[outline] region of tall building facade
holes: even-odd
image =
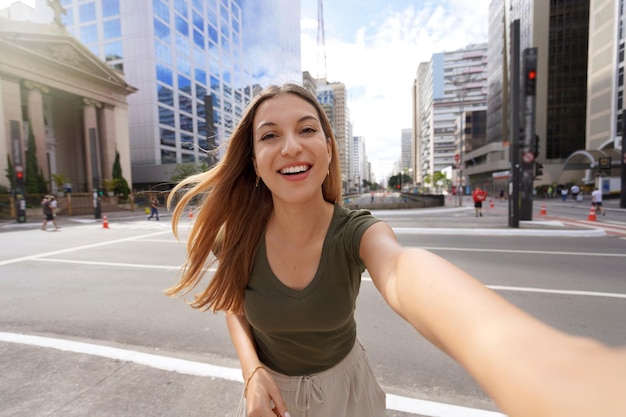
[[[272,84],[288,82],[302,83],[300,59],[300,4],[284,0],[268,0],[261,2],[238,0],[161,0],[139,1],[105,0],[60,0],[65,12],[62,19],[68,30],[98,56],[114,68],[124,72],[128,81],[140,90],[129,99],[129,115],[133,176],[135,183],[152,184],[168,181],[176,164],[206,162],[210,164],[218,158],[247,104],[257,90]]]
[[[620,148],[623,131],[624,91],[624,64],[626,36],[626,17],[624,0],[590,0],[589,52],[587,110],[587,128],[586,133],[587,149]]]
[[[420,64],[417,75],[414,102],[418,106],[414,114],[416,130],[415,136],[420,138],[420,145],[416,151],[418,167],[415,171],[422,176],[415,179],[421,184],[426,176],[441,171],[448,167],[458,165],[461,159],[466,161],[466,146],[465,135],[466,113],[479,110],[486,110],[487,104],[487,44],[476,44],[454,51],[434,54],[429,63]]]
[[[350,184],[353,180],[351,166],[351,151],[353,144],[349,111],[347,103],[347,93],[345,84],[338,82],[329,82],[325,79],[317,79],[317,98],[324,110],[332,125],[337,144],[344,192],[348,191]]]
[[[364,137],[360,136],[354,136],[353,139],[352,156],[353,166],[352,177],[354,180],[354,184],[357,191],[363,191],[363,181],[366,180],[372,182],[370,176],[368,167],[369,167],[366,151],[366,146]]]
[[[401,166],[402,170],[406,173],[410,173],[412,179],[413,177],[414,167],[413,163],[414,157],[413,136],[412,128],[406,129],[401,129]]]

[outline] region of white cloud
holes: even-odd
[[[368,156],[378,179],[389,174],[395,161],[400,160],[400,144],[401,130],[412,126],[412,86],[419,63],[429,61],[433,53],[455,50],[473,43],[487,42],[488,0],[477,0],[470,2],[464,0],[428,1],[420,8],[409,6],[402,10],[393,10],[389,7],[380,13],[378,23],[365,22],[359,23],[351,39],[336,39],[326,35],[327,80],[345,83],[350,94],[348,104],[355,134],[365,137]],[[317,19],[306,18],[301,21],[302,68],[315,76],[318,72]],[[356,16],[345,16],[345,19],[354,19]],[[326,8],[325,13],[333,12]]]

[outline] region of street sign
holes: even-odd
[[[524,152],[522,156],[523,161],[528,164],[532,163],[534,160],[534,154],[531,152]]]

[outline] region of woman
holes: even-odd
[[[626,416],[625,383],[626,351],[610,349],[596,342],[565,335],[531,318],[458,268],[426,250],[402,248],[390,227],[365,211],[353,211],[341,207],[341,178],[337,150],[330,123],[314,97],[301,87],[289,84],[270,87],[254,98],[230,140],[224,158],[211,170],[191,177],[177,185],[176,191],[188,187],[175,208],[173,225],[174,233],[187,204],[202,196],[204,200],[188,239],[188,254],[180,280],[167,294],[186,294],[199,284],[208,261],[220,260],[216,272],[209,284],[195,298],[192,307],[226,312],[227,325],[242,367],[247,415],[257,417],[339,416],[380,417],[385,416],[385,395],[378,386],[355,334],[354,307],[361,274],[366,267],[375,285],[390,306],[424,336],[463,365],[509,416]]]

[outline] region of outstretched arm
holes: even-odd
[[[430,341],[463,365],[509,417],[524,416],[609,416],[622,417],[626,415],[626,350],[609,348],[597,342],[565,334],[537,320],[504,299],[465,272],[443,259],[425,250],[402,248],[388,224],[381,222],[370,227],[363,237],[361,244],[361,255],[377,288],[392,308]]]
[[[250,325],[245,315],[226,313],[226,321],[232,341],[240,361],[244,380],[247,389],[246,396],[247,411],[249,416],[270,417],[283,417],[288,416],[287,409],[279,389],[270,375],[262,366],[257,354]],[[271,401],[276,406],[272,410]]]

